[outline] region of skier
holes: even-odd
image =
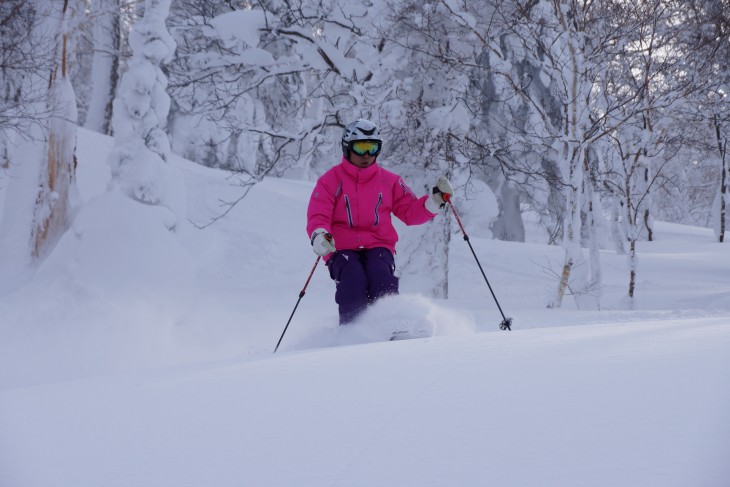
[[[331,277],[336,283],[335,299],[339,309],[340,325],[351,323],[371,303],[385,295],[398,293],[398,279],[395,275],[394,253],[398,236],[391,220],[391,213],[408,225],[422,224],[432,219],[445,204],[444,195],[453,195],[452,185],[444,175],[438,178],[432,194],[418,197],[399,176],[379,166],[376,161],[383,144],[378,126],[368,120],[360,119],[346,125],[341,141],[343,156],[342,161],[319,178],[310,198],[307,214],[307,231],[315,253],[324,257]]]

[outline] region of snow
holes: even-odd
[[[467,12],[461,10],[460,6],[456,0],[445,0],[444,3],[448,8],[450,13],[454,16],[454,20],[475,30],[477,24],[477,20],[472,15]]]
[[[273,56],[268,52],[262,49],[256,48],[244,50],[240,57],[241,64],[245,64],[259,66],[267,66],[275,64],[275,60]]]
[[[218,16],[211,20],[211,24],[221,39],[225,41],[239,40],[251,47],[256,47],[260,41],[260,37],[259,30],[266,27],[266,19],[263,11],[257,10],[236,10]]]
[[[730,249],[715,241],[713,230],[656,222],[657,242],[638,242],[639,268],[635,310],[620,307],[629,283],[624,256],[602,249],[603,279],[602,310],[580,311],[568,295],[561,309],[545,310],[544,301],[557,285],[554,273],[562,265],[563,249],[536,243],[530,226],[527,244],[491,240],[484,214],[495,215],[495,208],[478,209],[494,199],[455,201],[474,248],[506,314],[514,318],[513,332],[499,331],[500,315],[466,244],[455,234],[451,242],[449,300],[435,300],[419,294],[419,276],[403,278],[401,295],[380,301],[353,327],[338,328],[333,285],[323,265],[318,266],[277,353],[272,354],[315,260],[304,231],[306,204],[314,182],[267,178],[223,219],[199,231],[193,224],[205,225],[242,192],[225,172],[205,168],[171,155],[168,164],[184,180],[188,220],[177,221],[166,207],[147,205],[124,196],[114,184],[105,161],[113,146],[110,138],[78,130],[78,186],[83,204],[70,230],[30,279],[2,283],[0,304],[0,486],[232,486],[409,485],[611,487],[727,487],[730,474]],[[388,342],[395,330],[406,330],[425,337]]]

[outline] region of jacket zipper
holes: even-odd
[[[351,229],[353,226],[353,222],[351,210],[350,203],[348,195],[345,194],[344,196],[346,209],[348,218],[349,226]]]
[[[377,226],[379,222],[379,212],[378,214],[379,207],[382,203],[382,199],[383,197],[382,193],[379,193],[378,200],[375,207],[375,219],[374,226]]]

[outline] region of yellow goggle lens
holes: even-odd
[[[363,156],[367,154],[373,156],[378,154],[380,150],[381,144],[377,141],[372,141],[366,140],[364,141],[354,141],[351,146],[353,152],[358,155]]]

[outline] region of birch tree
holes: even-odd
[[[17,56],[22,65],[3,69],[4,89],[13,89],[4,93],[3,99],[13,101],[0,111],[8,115],[9,125],[1,126],[4,173],[0,180],[0,264],[8,274],[22,274],[47,255],[70,224],[77,204],[75,177],[76,109],[75,98],[70,81],[70,59],[73,48],[73,14],[78,11],[78,5],[70,0],[62,2],[4,2],[2,12],[6,15],[0,22],[17,23],[28,31],[13,39],[5,39],[5,33],[12,33],[12,29],[3,30],[3,44],[12,43],[17,50],[3,55]]]

